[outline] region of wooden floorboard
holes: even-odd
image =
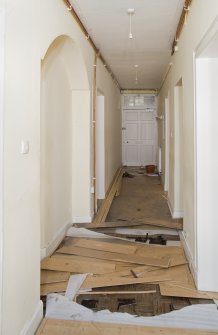
[[[217,332],[202,330],[184,329],[173,328],[151,327],[131,325],[125,325],[101,323],[87,322],[78,321],[60,320],[44,319],[42,325],[38,331],[37,331],[36,335],[134,335],[181,335],[206,335],[217,334]]]

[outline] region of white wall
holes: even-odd
[[[86,65],[89,83],[92,84],[92,77],[94,54],[89,44],[73,20],[62,1],[56,0],[27,1],[23,0],[16,2],[8,0],[7,5],[5,50],[6,54],[5,71],[5,112],[4,161],[4,236],[3,293],[3,334],[18,335],[23,330],[24,335],[29,326],[35,326],[31,322],[34,314],[38,321],[42,315],[42,307],[39,301],[40,265],[40,94],[41,72],[41,60],[44,56],[49,46],[58,35],[68,35],[77,44]],[[30,147],[29,154],[21,155],[20,146],[22,140],[28,140]],[[49,239],[54,231],[49,231]],[[68,111],[69,104],[65,105]],[[70,99],[69,94],[66,99]]]
[[[64,234],[67,226],[71,223],[80,221],[85,222],[90,222],[91,218],[91,200],[89,183],[91,179],[90,162],[90,92],[86,75],[85,74],[84,64],[81,63],[81,56],[78,52],[78,48],[73,41],[69,38],[63,36],[56,39],[50,47],[42,63],[41,111],[41,228],[41,246],[45,248],[57,233]],[[83,201],[79,200],[82,196]]]
[[[121,100],[120,91],[114,82],[112,81],[108,72],[103,65],[101,61],[98,60],[97,65],[97,88],[104,94],[105,98],[105,189],[107,190],[113,178],[116,171],[121,165],[122,158],[121,145]]]
[[[218,105],[217,97],[218,85],[217,79],[218,73],[218,51],[216,58],[198,58],[196,66],[196,106],[197,158],[197,237],[198,288],[202,290],[218,291],[218,268],[217,264],[218,246],[217,242],[218,226],[218,210],[217,206],[218,192],[218,180],[216,172],[218,169],[218,156],[217,154],[218,140],[217,134],[218,130],[218,113],[217,115]]]
[[[41,188],[40,192],[41,206],[41,248],[46,247],[53,237],[56,232],[60,230],[63,225],[71,222],[72,216],[71,202],[72,198],[71,178],[72,170],[72,102],[70,82],[68,79],[68,74],[65,70],[64,63],[66,59],[64,55],[66,51],[64,44],[72,42],[65,38],[58,38],[49,49],[42,63],[41,94],[41,174]],[[72,57],[73,60],[73,53],[71,53]]]
[[[39,299],[40,265],[40,181],[45,204],[42,219],[46,228],[42,234],[42,246],[46,246],[57,234],[69,218],[91,218],[91,185],[92,179],[91,158],[91,110],[92,106],[90,95],[93,78],[94,51],[62,1],[58,0],[19,1],[7,0],[5,48],[5,88],[4,157],[4,220],[3,299],[2,332],[7,335],[32,334],[42,315],[42,306]],[[120,164],[120,115],[118,106],[119,92],[103,65],[99,65],[99,81],[106,98],[106,121],[107,175],[106,186],[110,183],[116,170]],[[75,48],[65,44],[64,49],[51,62],[52,54],[46,56],[49,47],[56,38],[61,35],[70,37]],[[29,154],[20,154],[21,140],[29,141]],[[45,173],[40,180],[40,157],[41,153]],[[45,58],[44,62],[49,60],[49,66],[41,70],[41,60]],[[47,96],[42,102],[42,117],[40,121],[41,93]],[[41,90],[41,79],[45,81],[46,87]],[[86,84],[79,79],[86,77]],[[40,154],[40,130],[42,149]],[[68,166],[61,165],[62,159]],[[59,114],[62,107],[65,114]],[[72,55],[77,61],[72,63]],[[71,141],[69,139],[72,128]]]
[[[5,34],[4,36],[5,26],[5,20],[4,3],[2,0],[0,3],[0,332],[1,334],[2,316],[2,288],[3,282],[2,283],[3,276],[3,272],[2,274],[3,268],[3,124],[4,102],[4,40]]]
[[[203,0],[197,0],[192,3],[190,11],[187,18],[187,23],[184,27],[178,43],[178,50],[174,55],[171,60],[173,64],[160,94],[159,114],[162,113],[163,102],[169,91],[170,92],[171,130],[171,143],[170,150],[172,150],[170,160],[171,172],[169,190],[169,196],[174,204],[176,191],[174,175],[175,171],[175,124],[174,88],[182,77],[183,91],[183,132],[182,136],[183,140],[183,184],[184,236],[187,250],[188,250],[193,271],[196,276],[197,272],[197,251],[196,202],[196,185],[195,180],[196,176],[195,165],[195,96],[194,65],[193,56],[194,52],[204,35],[207,31],[215,18],[218,14],[218,4],[217,0],[210,0],[206,2]],[[209,240],[207,243],[211,243]]]
[[[72,212],[74,222],[91,222],[92,218],[91,184],[91,131],[90,98],[90,90],[72,90],[72,109],[73,113],[72,120],[72,141],[73,145],[72,150]]]

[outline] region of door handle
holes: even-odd
[[[122,127],[122,130],[126,130],[126,127]]]

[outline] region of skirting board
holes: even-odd
[[[72,223],[91,223],[92,221],[92,216],[88,216],[86,217],[73,217],[72,219]]]
[[[21,332],[20,335],[34,335],[36,331],[39,326],[40,323],[43,318],[43,304],[41,300],[40,300],[34,313],[31,319],[28,321],[27,322]]]
[[[69,222],[59,229],[59,230],[55,235],[48,245],[44,248],[41,249],[41,260],[48,256],[52,254],[53,252],[58,246],[62,240],[65,236],[67,231],[72,225],[71,221],[69,224]]]
[[[169,198],[168,199],[168,206],[170,210],[172,218],[175,219],[183,218],[183,210],[178,210],[174,209]]]
[[[191,272],[196,285],[197,287],[197,271],[193,258],[192,254],[189,247],[185,236],[184,231],[179,231],[180,240],[181,240],[184,250],[186,257],[187,258],[190,269]]]

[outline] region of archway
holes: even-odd
[[[41,207],[40,211],[41,221],[41,247],[44,251],[41,256],[49,254],[65,233],[66,229],[72,222],[74,218],[89,217],[91,205],[90,183],[90,93],[85,64],[80,50],[70,37],[64,36],[58,36],[49,47],[42,62],[41,71],[41,128],[40,141],[41,161],[40,186],[41,198],[40,203]],[[79,194],[83,200],[79,201]]]

